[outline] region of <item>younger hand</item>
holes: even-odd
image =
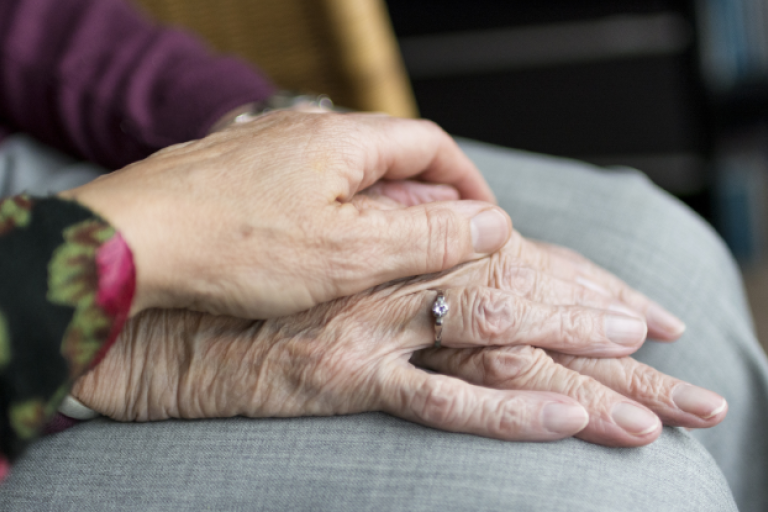
[[[439,271],[487,255],[503,245],[512,230],[509,216],[491,203],[494,197],[477,169],[446,133],[432,123],[370,114],[318,114],[282,111],[266,114],[250,122],[234,126],[201,140],[166,148],[147,159],[63,194],[90,207],[119,229],[133,251],[137,270],[137,290],[133,313],[152,307],[183,308],[250,318],[267,318],[294,313],[340,296],[346,296],[396,278]],[[399,179],[411,177],[455,187],[466,201],[451,201],[418,205],[392,211],[361,210],[350,202],[355,194],[382,178]]]

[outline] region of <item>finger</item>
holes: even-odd
[[[475,201],[456,201],[431,203],[407,208],[382,210],[378,208],[373,209],[339,208],[333,221],[335,245],[344,248],[343,256],[346,260],[338,264],[345,269],[340,286],[340,295],[347,295],[384,282],[405,277],[434,273],[452,268],[461,263],[480,258],[499,249],[503,246],[512,229],[511,221],[504,211],[487,203]]]
[[[726,400],[715,393],[664,374],[631,358],[624,358],[608,360],[572,357],[559,354],[551,354],[555,361],[567,368],[592,378],[620,394],[631,398],[647,407],[659,416],[666,425],[694,428],[709,428],[719,423],[725,418],[728,408]]]
[[[587,425],[588,418],[585,410],[575,400],[552,393],[505,391],[474,386],[455,378],[427,373],[408,365],[403,365],[387,378],[397,384],[385,387],[381,397],[381,410],[411,421],[447,431],[468,433],[510,441],[551,441],[574,435]]]
[[[384,178],[394,180],[413,178],[428,182],[450,185],[459,191],[461,198],[485,201],[495,203],[495,198],[490,188],[480,172],[447,133],[431,121],[396,118],[387,116],[364,114],[346,114],[348,120],[360,123],[356,126],[360,134],[360,139],[370,156],[365,163],[365,175],[353,190],[359,191]]]
[[[485,287],[449,288],[443,292],[450,311],[442,320],[442,342],[444,346],[458,348],[497,345],[501,346],[532,345],[575,355],[590,355],[600,357],[619,357],[633,353],[643,343],[646,333],[645,324],[641,319],[578,306],[554,306],[529,301],[507,292]],[[431,307],[436,296],[434,291],[426,291],[414,327],[410,331],[412,348],[425,348],[433,338],[434,320],[430,316]]]
[[[375,183],[360,193],[376,197],[381,196],[387,197],[395,201],[404,206],[412,206],[439,201],[453,201],[461,199],[458,192],[454,187],[446,185],[423,183],[411,180],[383,180]]]
[[[366,192],[355,195],[350,202],[358,211],[371,210],[387,211],[392,210],[399,210],[405,207],[398,201],[385,195],[379,195],[373,191],[369,193]]]
[[[455,376],[474,384],[499,389],[512,389],[556,393],[568,396],[583,405],[589,414],[589,424],[576,436],[587,441],[610,446],[641,446],[654,441],[661,432],[662,425],[658,417],[651,411],[628,397],[623,396],[591,378],[568,369],[554,362],[543,350],[523,346],[488,349],[458,350],[432,349],[415,353],[411,360],[414,364],[440,372]]]
[[[658,304],[626,284],[622,280],[575,252],[560,246],[527,240],[527,248],[521,252],[523,258],[535,261],[541,269],[559,278],[572,281],[596,291],[613,297],[623,302],[646,318],[650,336],[662,341],[673,341],[679,338],[685,330],[685,324]]]
[[[497,271],[491,280],[491,285],[497,288],[514,294],[532,301],[555,305],[574,305],[614,311],[629,316],[640,316],[640,314],[609,294],[599,292],[590,287],[571,281],[556,278],[549,274],[536,269],[509,261],[501,261],[502,268]]]

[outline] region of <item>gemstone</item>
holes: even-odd
[[[432,308],[432,312],[434,316],[439,318],[445,316],[449,310],[449,306],[448,305],[443,297],[439,297],[434,303]]]

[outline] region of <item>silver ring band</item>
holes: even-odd
[[[437,296],[432,306],[431,312],[435,318],[435,322],[434,329],[435,333],[434,344],[434,348],[440,348],[442,341],[443,321],[450,309],[445,299],[444,291],[440,290],[436,290]]]

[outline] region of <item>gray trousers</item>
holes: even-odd
[[[636,357],[665,372],[726,396],[731,410],[721,426],[693,432],[668,427],[653,445],[632,449],[607,448],[572,439],[546,444],[506,442],[434,430],[378,413],[326,418],[171,421],[147,424],[119,424],[102,418],[38,441],[16,466],[0,490],[0,509],[7,511],[176,511],[185,510],[484,511],[732,511],[768,511],[768,437],[764,434],[768,420],[768,365],[755,337],[737,268],[717,234],[683,205],[655,187],[642,174],[630,170],[606,172],[584,164],[462,141],[463,147],[484,173],[522,234],[574,248],[666,306],[689,326],[682,339],[671,345],[647,342]],[[52,153],[18,136],[0,147],[0,184],[20,183],[20,175],[45,180]],[[66,176],[74,163],[62,159],[56,174]],[[27,186],[39,192],[47,187],[27,182]]]

